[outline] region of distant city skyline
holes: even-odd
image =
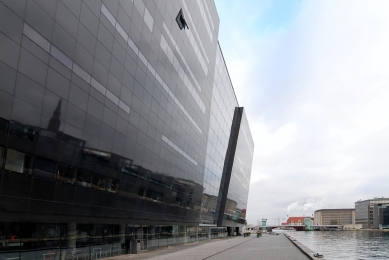
[[[389,74],[387,70],[389,63],[389,1],[383,1],[282,1],[236,1],[216,0],[220,23],[219,39],[237,97],[246,109],[255,144],[255,150],[247,214],[248,223],[256,224],[261,218],[275,219],[290,216],[311,215],[315,210],[323,208],[352,208],[356,201],[379,197],[388,197],[389,163],[386,157],[389,151],[389,118],[387,113],[389,104]]]

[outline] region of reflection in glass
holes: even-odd
[[[99,165],[105,167],[109,168],[110,166],[110,157],[111,155],[112,154],[101,151],[92,149],[85,148],[83,151],[82,156],[83,159],[90,162],[94,162]]]
[[[112,256],[125,254],[125,224],[118,224],[116,225],[111,225],[111,230],[112,236],[111,240],[112,246]]]
[[[14,123],[10,125],[10,134],[32,141],[36,141],[37,133],[36,131],[32,130]]]
[[[8,121],[2,118],[0,118],[0,131],[8,132],[6,131],[8,131],[8,127],[9,123]]]
[[[57,176],[57,180],[63,182],[71,184],[74,184],[75,182],[75,177],[76,169],[65,165],[61,165],[61,163],[58,167]]]
[[[96,174],[94,174],[93,178],[93,182],[91,183],[93,183],[92,187],[96,189],[104,191],[106,187],[107,182],[107,178],[103,176]]]
[[[158,248],[158,240],[155,233],[156,226],[152,225],[150,225],[148,226],[147,241],[147,249],[150,250],[157,248]]]
[[[118,191],[119,185],[119,181],[117,180],[112,179],[108,178],[107,183],[107,191],[114,193],[117,193]]]
[[[73,63],[73,61],[62,52],[53,45],[51,45],[51,49],[50,54],[59,61],[63,64],[70,69],[72,69]]]
[[[110,167],[110,161],[105,158],[97,156],[96,157],[96,164],[100,165],[104,167],[108,167],[106,168]]]
[[[140,187],[138,192],[138,196],[140,197],[144,197],[145,195],[145,190],[146,192],[145,188],[141,187]]]
[[[7,149],[7,154],[5,166],[5,169],[11,171],[28,174],[32,175],[33,156],[13,150],[9,149]]]
[[[4,156],[5,148],[1,146],[0,147],[0,168],[2,168],[4,160]]]
[[[130,173],[130,169],[132,161],[128,159],[120,159],[119,162],[120,163],[116,166],[118,167],[117,170],[121,172],[129,174]]]
[[[22,223],[21,227],[21,255],[22,259],[56,259],[60,257],[60,248],[61,224],[52,224],[30,223]]]
[[[110,244],[110,240],[112,240],[111,233],[110,225],[91,225],[91,257],[94,259],[105,258],[105,255],[111,256],[111,250],[112,245]]]
[[[130,254],[132,251],[132,242],[135,238],[135,231],[134,226],[130,224],[126,224],[125,227],[125,242],[126,250],[125,254]]]
[[[72,222],[63,225],[63,235],[61,248],[62,252],[66,251],[65,256],[63,252],[62,259],[88,259],[90,255],[89,249],[90,241],[90,224],[81,224]]]
[[[17,257],[19,257],[20,243],[20,227],[19,223],[4,222],[0,222],[0,258],[3,259]]]
[[[87,187],[91,187],[91,180],[92,174],[88,172],[80,170],[77,172],[76,183],[76,184],[82,186]]]
[[[39,157],[37,156],[34,161],[34,168],[33,172],[35,176],[44,178],[49,179],[54,179],[56,170],[56,162],[49,160],[45,158]]]

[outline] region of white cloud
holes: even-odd
[[[277,31],[268,31],[257,35],[250,25],[248,30],[235,21],[230,21],[219,12],[222,30],[225,22],[234,36],[225,42],[221,31],[221,45],[240,105],[245,107],[255,144],[255,149],[248,208],[248,223],[254,223],[262,217],[273,218],[305,214],[310,216],[315,209],[336,207],[351,208],[357,200],[384,196],[389,197],[389,193],[385,183],[389,183],[389,133],[389,18],[389,1],[303,1],[298,16],[288,25]],[[256,11],[252,9],[247,11],[249,16]],[[230,17],[242,17],[238,14]]]

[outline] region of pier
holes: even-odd
[[[108,258],[106,260],[148,259],[191,260],[224,260],[246,259],[277,260],[282,260],[286,259],[291,260],[296,260],[315,259],[306,255],[303,251],[284,235],[275,235],[263,234],[262,237],[258,238],[254,234],[248,237],[238,236],[240,237],[231,237],[209,241],[205,241],[160,249],[135,255],[126,255]]]

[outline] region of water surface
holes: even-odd
[[[324,255],[326,259],[347,259],[354,260],[358,259],[362,260],[369,259],[389,259],[389,232],[375,231],[308,231],[302,232],[289,232],[287,233],[312,250],[320,253]]]

